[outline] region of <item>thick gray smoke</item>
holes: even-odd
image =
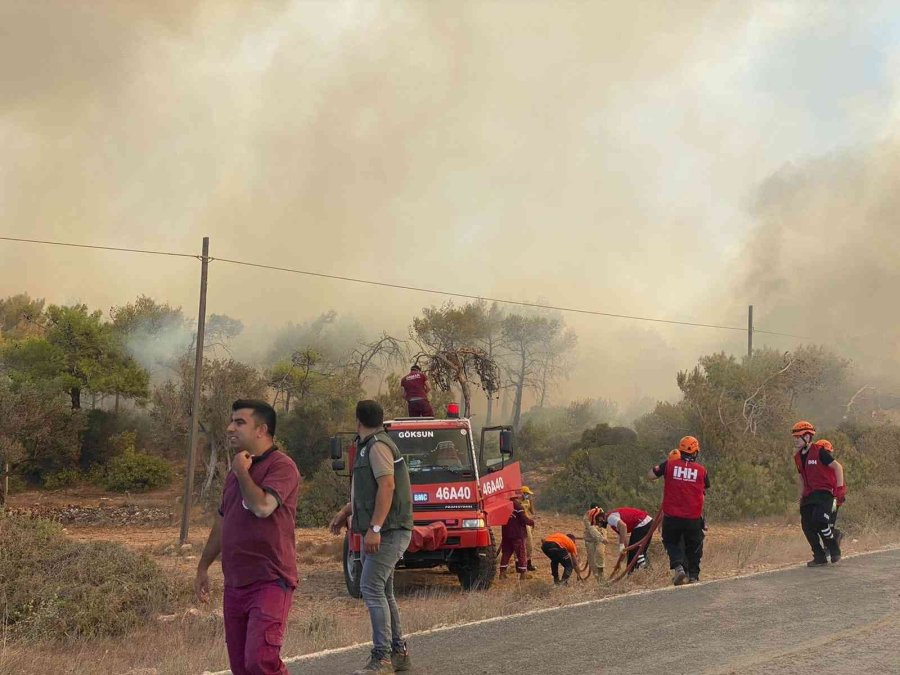
[[[856,10],[818,3],[628,3],[509,0],[448,2],[348,1],[239,3],[226,0],[138,3],[0,1],[0,145],[0,231],[16,236],[197,252],[204,234],[212,238],[212,255],[469,293],[632,314],[740,324],[750,301],[760,306],[760,322],[791,332],[807,320],[774,293],[788,267],[774,267],[723,300],[719,292],[745,273],[744,234],[762,221],[764,238],[778,229],[778,195],[760,198],[755,215],[745,209],[749,193],[786,162],[827,152],[823,138],[855,143],[880,128],[883,102],[858,86],[889,93],[888,78],[860,79],[871,60],[890,61],[896,41],[884,38],[891,4]],[[423,305],[442,303],[439,296],[353,285],[213,262],[208,311],[241,319],[248,353],[263,355],[286,323],[302,326],[329,309],[358,320],[363,335],[400,334]],[[556,401],[589,396],[626,400],[675,395],[674,374],[711,350],[743,351],[742,335],[573,316],[566,319],[579,336],[579,355],[569,384],[553,393]],[[195,260],[3,244],[0,294],[27,291],[56,303],[79,301],[104,309],[145,294],[195,313],[199,270]],[[836,215],[869,198],[838,189],[833,179],[821,207]],[[842,124],[821,128],[809,122],[821,106],[839,106]],[[782,206],[806,218],[799,204]],[[783,297],[801,299],[795,286]]]
[[[896,311],[900,282],[900,195],[896,184],[900,169],[900,145],[895,141],[887,141],[869,148],[841,152],[785,167],[760,188],[753,211],[760,224],[746,250],[739,268],[740,290],[761,305],[760,326],[786,326],[853,359],[861,376],[867,383],[891,390],[900,390],[900,329]],[[789,341],[767,338],[777,345],[789,346]]]

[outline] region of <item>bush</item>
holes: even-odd
[[[24,517],[0,515],[0,597],[3,603],[2,612],[12,635],[25,639],[50,640],[93,638],[122,635],[145,623],[155,614],[166,610],[173,598],[172,590],[167,584],[163,574],[150,558],[110,542],[78,543],[64,536],[59,526],[51,522]]]
[[[169,463],[164,459],[136,451],[133,444],[128,444],[128,435],[133,443],[133,435],[123,434],[126,439],[126,446],[123,453],[110,461],[105,470],[96,474],[101,480],[104,487],[108,490],[118,492],[137,492],[151,490],[167,486],[172,482],[172,469]]]
[[[552,476],[542,496],[542,502],[547,506],[571,513],[580,513],[586,510],[591,502],[598,502],[605,508],[627,506],[641,508],[655,514],[661,500],[661,493],[658,485],[645,480],[648,469],[663,459],[656,451],[632,445],[616,445],[575,451],[563,467]]]
[[[51,490],[58,490],[73,486],[83,477],[76,469],[68,468],[70,469],[63,469],[55,473],[47,475],[44,480],[44,488]]]
[[[299,527],[322,527],[327,525],[334,513],[346,504],[349,498],[349,486],[347,478],[337,475],[331,467],[331,460],[324,460],[320,465],[309,481],[304,484],[298,500],[296,522]]]

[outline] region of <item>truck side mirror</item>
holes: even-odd
[[[501,430],[499,436],[500,452],[505,455],[512,456],[514,449],[513,432],[510,430]]]
[[[343,459],[336,459],[332,461],[332,469],[335,471],[343,471],[345,468],[345,463]]]
[[[339,436],[332,436],[330,440],[330,455],[331,459],[336,460],[340,460],[342,456],[342,450]]]

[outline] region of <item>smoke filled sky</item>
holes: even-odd
[[[900,16],[890,3],[778,3],[454,2],[87,2],[0,0],[0,235],[197,252],[203,235],[211,236],[213,256],[600,311],[742,326],[752,302],[760,328],[809,336],[853,357],[863,370],[895,372],[900,354],[894,310],[898,286],[897,120],[900,109]],[[81,302],[104,309],[146,294],[195,312],[199,267],[196,261],[0,242],[0,295],[25,291],[54,303]],[[674,374],[710,351],[744,352],[744,334],[567,314],[566,320],[579,336],[579,366],[556,396],[669,397],[675,393]],[[238,317],[261,344],[272,329],[334,309],[372,327],[402,333],[415,312],[443,298],[213,263],[208,311]],[[758,335],[756,344],[791,349],[797,341]]]

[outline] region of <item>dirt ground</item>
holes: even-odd
[[[101,514],[63,524],[68,535],[79,541],[111,540],[149,555],[169,576],[184,601],[171,615],[157,617],[151,624],[124,640],[98,640],[70,645],[22,645],[0,641],[0,673],[130,673],[134,675],[164,675],[213,671],[227,667],[221,616],[222,571],[217,563],[211,570],[214,600],[207,606],[188,600],[197,561],[209,531],[202,513],[193,515],[188,548],[179,548],[177,516],[173,515],[170,524],[158,524],[155,508],[178,511],[172,490],[139,498],[107,496],[101,493],[73,494],[22,493],[10,501],[12,509],[39,506],[49,513],[95,509],[108,512],[130,508],[131,515],[125,524]],[[548,563],[537,550],[535,560],[538,570],[525,583],[513,579],[499,580],[487,592],[463,593],[455,576],[442,569],[398,572],[396,583],[406,632],[520,612],[529,609],[558,606],[641,588],[664,586],[669,583],[666,558],[657,534],[650,552],[652,569],[614,586],[599,586],[594,579],[560,588],[552,586]],[[347,596],[341,568],[341,539],[320,528],[297,530],[297,558],[301,577],[285,639],[284,655],[296,655],[370,640],[368,620],[363,603]],[[702,577],[712,579],[779,567],[808,558],[808,548],[797,523],[787,519],[709,525]],[[581,523],[578,517],[540,512],[536,527],[536,535],[557,531],[581,533]],[[849,536],[844,545],[846,553],[869,550],[900,539],[900,535],[869,535]],[[615,546],[607,547],[607,569],[615,563]],[[149,524],[143,525],[132,515],[146,512]]]

